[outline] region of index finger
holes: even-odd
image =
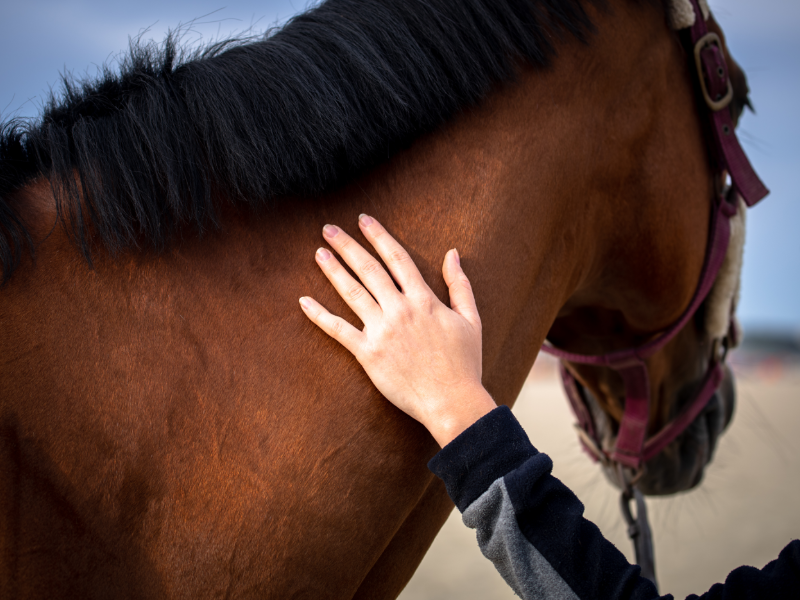
[[[371,243],[386,265],[395,281],[399,284],[404,292],[415,291],[428,291],[429,287],[408,253],[386,230],[378,221],[365,214],[360,214],[359,219],[359,225],[367,240]]]

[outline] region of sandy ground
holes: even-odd
[[[696,490],[666,498],[647,500],[655,541],[656,568],[661,593],[672,593],[677,598],[706,591],[714,582],[723,581],[730,570],[744,564],[763,567],[790,541],[800,536],[800,368],[769,370],[742,370],[737,374],[738,396],[737,412],[727,433],[722,437],[713,463],[707,468],[704,482]],[[574,421],[551,363],[539,363],[523,389],[513,410],[537,448],[549,454],[555,462],[554,474],[567,484],[586,505],[586,514],[631,561],[632,551],[619,514],[618,494],[580,449],[572,426]],[[475,599],[488,600],[516,597],[478,549],[473,530],[466,528],[455,509],[402,595],[401,600]]]

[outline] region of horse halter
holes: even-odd
[[[611,368],[621,374],[626,394],[624,413],[620,423],[615,448],[610,452],[605,450],[597,434],[592,415],[575,378],[561,363],[561,374],[565,390],[578,421],[578,429],[582,445],[594,460],[618,465],[622,485],[629,488],[641,471],[643,464],[654,457],[686,429],[703,410],[722,382],[724,353],[719,351],[719,340],[715,340],[712,357],[700,390],[694,399],[678,415],[652,436],[646,437],[650,411],[650,387],[646,359],[665,346],[691,319],[711,290],[726,254],[730,235],[730,218],[736,214],[740,196],[749,208],[769,193],[754,171],[738,141],[728,106],[733,98],[733,91],[719,37],[708,29],[697,0],[690,0],[696,19],[689,33],[693,50],[692,61],[698,76],[699,95],[703,100],[701,108],[709,129],[709,150],[717,179],[723,182],[727,171],[732,183],[729,193],[717,190],[712,202],[709,237],[699,283],[688,307],[677,321],[654,339],[638,347],[599,355],[584,355],[561,350],[546,343],[541,350],[564,361]],[[633,481],[624,476],[623,466],[633,471]],[[727,338],[736,337],[736,328],[732,323]]]

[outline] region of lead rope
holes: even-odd
[[[627,477],[622,466],[617,462],[619,480],[623,490],[620,497],[620,504],[623,517],[627,525],[628,538],[633,542],[636,562],[641,567],[641,576],[650,580],[658,590],[658,585],[655,572],[655,563],[652,532],[649,524],[646,505],[644,496],[634,484],[640,475],[635,475],[632,481]],[[631,500],[635,500],[636,508],[636,514],[635,519],[632,513],[630,504]]]
[[[636,488],[630,488],[621,494],[620,501],[623,515],[628,527],[628,535],[632,542],[634,547],[636,562],[641,568],[641,576],[652,581],[658,592],[658,586],[655,573],[654,555],[652,533],[649,525],[645,500],[641,492]],[[636,519],[631,513],[629,502],[635,498],[636,508]]]

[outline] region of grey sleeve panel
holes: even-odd
[[[500,574],[517,595],[526,600],[537,599],[579,600],[578,596],[544,557],[525,537],[519,529],[513,507],[503,478],[499,478],[476,500],[463,513],[463,521],[466,526],[476,530],[477,540],[483,554],[493,563]]]

